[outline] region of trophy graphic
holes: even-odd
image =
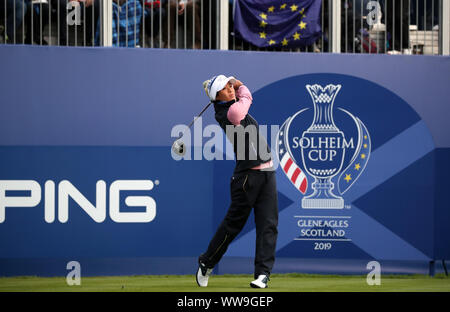
[[[303,108],[288,118],[283,124],[278,132],[276,151],[282,171],[295,188],[302,194],[301,205],[302,209],[344,209],[344,200],[343,196],[359,178],[365,169],[371,154],[371,139],[367,128],[361,120],[342,107],[338,107],[336,111],[339,121],[340,130],[336,125],[333,118],[334,114],[333,108],[335,99],[343,85],[330,85],[323,86],[315,84],[305,86],[313,101],[314,112],[312,124],[310,124],[311,114],[307,113],[311,108]],[[314,179],[313,184],[308,181]],[[302,137],[297,136],[299,131]]]
[[[333,119],[333,105],[336,97],[341,88],[341,85],[328,85],[324,88],[318,84],[314,85],[307,85],[306,87],[313,100],[314,108],[314,117],[313,122],[309,128],[303,134],[300,142],[303,165],[308,174],[315,179],[311,186],[313,190],[312,194],[302,199],[302,208],[327,209],[340,209],[344,208],[344,202],[343,198],[333,194],[334,184],[331,179],[339,173],[343,166],[345,151],[345,140],[344,133],[337,128]]]

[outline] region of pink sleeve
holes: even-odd
[[[234,125],[239,125],[241,121],[245,118],[252,103],[252,96],[250,92],[246,86],[242,85],[236,92],[236,96],[240,100],[231,105],[228,111],[227,116],[228,120]]]

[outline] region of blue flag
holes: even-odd
[[[322,0],[236,0],[234,23],[234,29],[236,36],[256,46],[261,47],[295,48],[312,45],[321,35],[320,17]]]

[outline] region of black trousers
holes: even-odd
[[[256,227],[256,240],[255,269],[254,274],[256,279],[261,274],[270,275],[275,259],[276,244],[278,231],[277,229],[278,221],[278,202],[277,195],[275,171],[270,171],[248,170],[241,174],[233,175],[231,182],[231,204],[225,217],[211,241],[206,252],[199,257],[199,261],[203,263],[209,268],[213,268],[220,260],[225,253],[229,245],[240,232],[244,226],[248,218],[252,208],[254,208],[255,221]]]

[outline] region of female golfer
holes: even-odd
[[[233,240],[241,231],[247,220],[252,208],[254,208],[256,231],[256,245],[254,279],[249,285],[254,288],[266,288],[275,258],[275,250],[277,237],[278,213],[278,205],[275,173],[269,147],[264,137],[260,135],[257,121],[247,113],[252,103],[252,96],[248,88],[235,78],[218,75],[204,82],[204,88],[211,101],[213,101],[215,110],[215,118],[233,145],[236,158],[236,166],[231,181],[231,204],[225,217],[211,241],[206,252],[199,257],[199,266],[196,277],[197,282],[200,287],[206,287],[213,268],[220,260]]]

